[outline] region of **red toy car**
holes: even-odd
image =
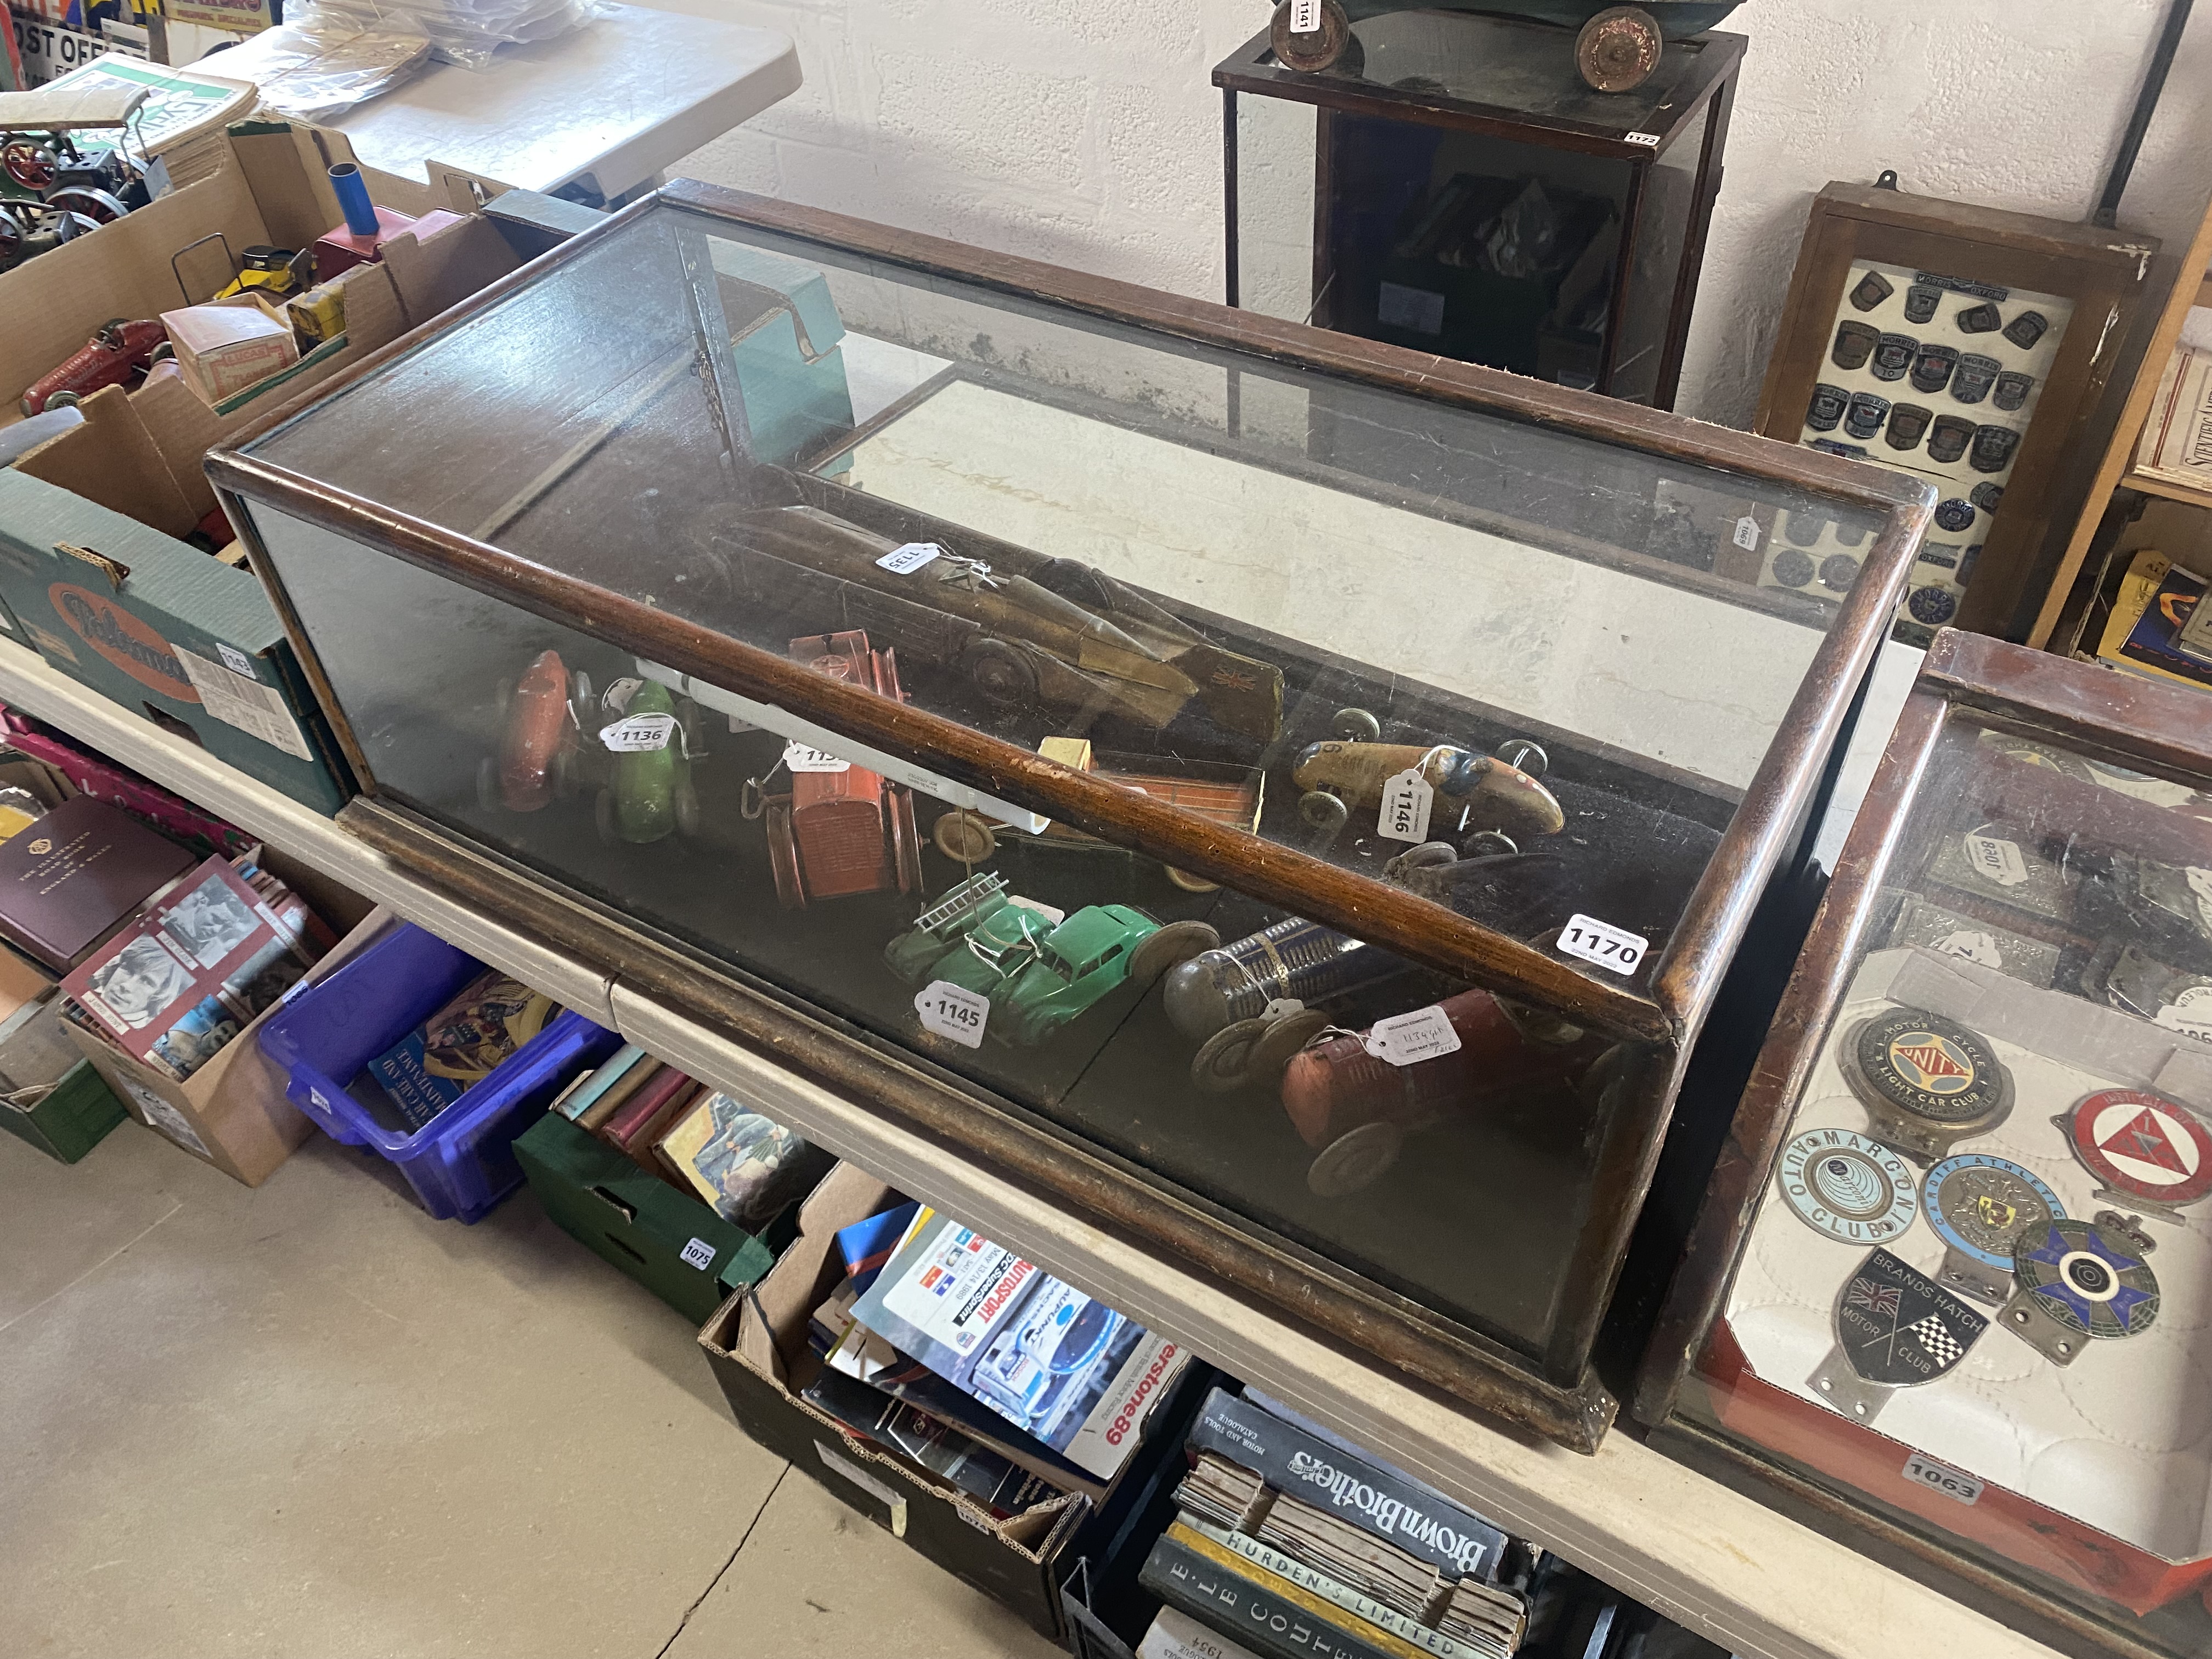
[[[757,810],[764,815],[772,870],[779,897],[786,908],[801,908],[812,901],[868,892],[918,890],[921,883],[919,838],[911,791],[864,769],[824,757],[822,769],[793,769],[790,793],[760,797]],[[787,654],[817,671],[902,702],[893,652],[873,652],[863,630],[793,639]]]
[[[1428,1047],[1443,1048],[1437,1016],[1449,1023],[1452,1048],[1407,1064],[1395,1064],[1373,1054],[1367,1043],[1382,1028],[1359,1034],[1327,1029],[1288,1062],[1281,1085],[1282,1104],[1301,1139],[1318,1152],[1307,1175],[1309,1186],[1319,1197],[1340,1198],[1368,1185],[1395,1163],[1406,1134],[1476,1109],[1501,1095],[1578,1083],[1589,1077],[1610,1045],[1547,1013],[1510,1006],[1478,988],[1382,1025],[1391,1026],[1428,1015]]]
[[[20,405],[27,416],[77,402],[105,386],[126,384],[151,367],[155,350],[168,343],[165,328],[159,320],[115,319],[103,325],[89,342],[24,392]]]

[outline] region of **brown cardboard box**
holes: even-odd
[[[286,1100],[286,1075],[263,1055],[258,1039],[260,1025],[276,1011],[272,1007],[251,1024],[188,1079],[181,1082],[151,1069],[72,1023],[68,1034],[135,1118],[248,1187],[259,1186],[313,1131],[313,1125]],[[343,935],[337,945],[308,971],[301,984],[319,982],[396,923],[390,914],[270,852],[264,859]]]
[[[1147,1420],[1146,1442],[1127,1462],[1097,1507],[1079,1495],[1057,1496],[1001,1521],[939,1476],[850,1432],[799,1395],[821,1364],[806,1342],[809,1316],[844,1274],[833,1238],[836,1231],[898,1201],[893,1190],[855,1166],[840,1163],[800,1206],[798,1237],[757,1285],[725,1301],[698,1335],[737,1422],[752,1437],[933,1562],[1012,1609],[1049,1638],[1066,1640],[1059,1583],[1082,1553],[1095,1552],[1163,1475],[1165,1460],[1177,1458],[1191,1410],[1216,1374],[1193,1364]]]
[[[300,353],[290,324],[249,294],[162,313],[161,317],[187,382],[209,404],[216,405],[297,362]]]

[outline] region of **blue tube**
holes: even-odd
[[[380,228],[358,165],[348,162],[330,167],[329,179],[343,210],[347,228],[356,234],[374,236]]]

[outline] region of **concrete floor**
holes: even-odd
[[[428,1219],[354,1153],[316,1136],[258,1191],[245,1188],[128,1122],[72,1168],[0,1134],[0,1654],[97,1658],[513,1655],[535,1659],[746,1659],[746,1656],[1044,1656],[1060,1651],[995,1604],[926,1562],[738,1430],[684,1320],[556,1230],[526,1189],[475,1228]]]

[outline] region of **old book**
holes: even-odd
[[[661,1061],[647,1055],[611,1081],[608,1087],[575,1115],[574,1120],[580,1127],[595,1133],[636,1091],[647,1085],[665,1068]]]
[[[1174,1344],[942,1214],[922,1219],[854,1310],[856,1320],[891,1345],[1099,1480],[1111,1480],[1142,1439],[1145,1419],[1171,1387],[1188,1357]]]
[[[626,1044],[592,1071],[574,1080],[550,1109],[574,1121],[628,1073],[647,1059],[642,1048],[634,1044]]]
[[[552,1000],[494,969],[476,977],[420,1027],[368,1064],[368,1070],[412,1128],[425,1127],[552,1022],[561,1011]]]
[[[198,861],[194,854],[118,808],[82,794],[52,810],[32,828],[0,842],[0,934],[58,973],[66,974],[98,943],[137,911],[153,895],[184,874]]]
[[[1136,1650],[1136,1659],[1255,1659],[1249,1649],[1228,1639],[1174,1606],[1163,1606]]]
[[[306,967],[293,951],[299,928],[287,926],[240,873],[220,856],[210,859],[149,904],[143,913],[100,945],[63,982],[64,992],[97,1019],[108,1038],[135,1058],[158,1065],[179,1079],[189,1076],[301,975]]]
[[[647,1083],[633,1092],[595,1131],[600,1139],[625,1151],[640,1130],[668,1106],[679,1094],[695,1086],[693,1079],[676,1067],[665,1066]]]
[[[2136,456],[2137,470],[2196,488],[2212,488],[2212,354],[2185,346],[2178,347],[2166,366]]]
[[[999,1519],[1060,1495],[1062,1489],[910,1403],[892,1398],[847,1375],[825,1368],[801,1392],[803,1399],[887,1449],[914,1462],[976,1500]]]
[[[834,1165],[835,1158],[726,1093],[704,1094],[661,1134],[656,1151],[681,1183],[695,1192],[727,1219],[756,1232],[805,1193]]]
[[[1212,1554],[1194,1547],[1194,1534],[1172,1525],[1154,1545],[1139,1574],[1139,1586],[1265,1659],[1425,1659],[1420,1652],[1354,1619],[1318,1598],[1283,1585],[1224,1550]]]
[[[1258,1474],[1268,1487],[1291,1494],[1317,1510],[1382,1538],[1416,1559],[1455,1577],[1494,1578],[1507,1541],[1506,1534],[1487,1520],[1415,1485],[1386,1465],[1354,1456],[1240,1398],[1218,1389],[1210,1395],[1188,1437],[1192,1450],[1217,1452],[1224,1460]]]

